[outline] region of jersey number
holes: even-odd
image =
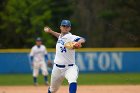
[[[66,48],[64,47],[60,47],[62,53],[65,52],[66,52]]]

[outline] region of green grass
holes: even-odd
[[[78,84],[81,85],[119,85],[122,84],[120,85],[132,84],[130,85],[135,84],[133,85],[137,84],[140,84],[140,73],[119,73],[115,74],[111,73],[102,73],[98,74],[80,74],[78,80]],[[0,86],[9,85],[33,85],[32,75],[30,74],[1,74],[0,77]],[[42,75],[41,74],[38,78],[38,81],[40,85],[44,84],[44,80]],[[68,84],[66,80],[64,80],[63,84],[66,85]],[[49,78],[50,80],[50,75]]]
[[[135,74],[133,73],[124,73],[126,74],[122,73],[124,74],[120,73],[122,74],[118,73],[117,74],[109,73],[105,73],[103,74],[87,74],[87,75],[85,74],[81,74],[79,77],[78,84],[82,85],[86,84],[91,85],[110,85],[114,84],[112,85],[121,84],[140,84],[140,73]]]

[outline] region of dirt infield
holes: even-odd
[[[78,86],[78,90],[77,93],[140,93],[140,85],[103,85],[89,86],[83,85],[85,86]],[[47,93],[47,88],[49,87],[45,86],[36,86],[38,87],[34,86],[0,86],[0,93]],[[68,93],[68,86],[61,86],[58,92],[56,93]]]

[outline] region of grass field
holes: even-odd
[[[78,84],[81,85],[128,85],[126,84],[131,85],[140,85],[140,73],[119,73],[115,74],[111,73],[101,73],[99,74],[80,74],[78,80]],[[15,86],[18,85],[33,85],[32,75],[30,74],[1,74],[0,77],[0,86],[15,85]],[[40,85],[43,85],[44,84],[44,80],[42,75],[41,74],[38,78],[38,81]],[[63,85],[64,85],[68,84],[66,80],[64,80]],[[50,80],[50,75],[49,78]]]

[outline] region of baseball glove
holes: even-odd
[[[47,66],[51,68],[53,67],[53,63],[49,60],[48,59]]]
[[[82,47],[81,43],[75,42],[68,42],[63,45],[68,49],[76,49]]]

